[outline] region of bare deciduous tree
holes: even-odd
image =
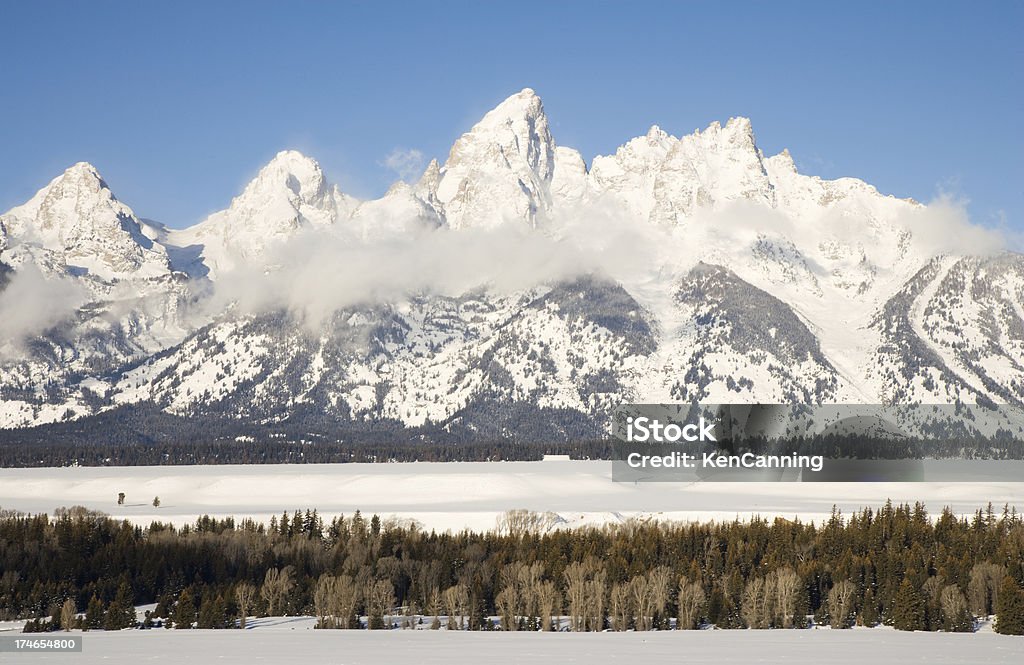
[[[337,582],[337,577],[327,574],[323,574],[318,578],[313,595],[314,610],[318,618],[317,625],[318,628],[330,628],[334,627],[330,618],[330,611],[332,600],[335,594],[335,589]]]
[[[986,616],[993,613],[998,596],[999,586],[1006,574],[1006,567],[989,562],[982,562],[974,565],[971,571],[968,589],[968,595],[970,603],[970,608],[973,613],[980,616]]]
[[[841,628],[845,629],[850,627],[850,616],[853,609],[852,602],[855,589],[854,584],[849,580],[844,579],[833,586],[828,595],[828,606],[830,618],[830,623],[833,628]]]
[[[651,624],[653,612],[653,596],[647,576],[639,575],[632,578],[629,584],[632,607],[635,612],[635,626],[637,631],[646,631],[651,629]]]
[[[678,620],[677,629],[688,630],[696,628],[706,601],[706,595],[703,588],[697,582],[691,582],[684,577],[680,581],[678,599]]]
[[[967,600],[956,584],[945,586],[940,594],[940,609],[942,617],[943,629],[950,632],[967,631],[972,628],[973,620],[969,613]]]
[[[239,627],[245,630],[248,615],[256,596],[256,587],[248,582],[242,582],[235,587],[235,597],[239,612]]]
[[[497,518],[496,529],[499,535],[509,535],[515,537],[521,537],[527,535],[539,535],[547,532],[556,524],[559,518],[557,514],[552,512],[538,512],[521,509],[514,509],[505,512]]]
[[[381,628],[385,627],[384,614],[390,612],[395,602],[394,588],[391,580],[377,580],[368,585],[368,591],[366,599],[367,605],[367,612],[370,618],[370,628]]]
[[[358,587],[352,577],[347,575],[342,575],[337,578],[334,588],[334,592],[329,609],[337,627],[344,628],[357,628],[353,624],[356,607],[360,599]]]
[[[542,631],[550,631],[554,620],[561,612],[561,595],[554,582],[549,580],[541,582],[537,585],[536,596],[537,600]]]
[[[518,623],[516,617],[516,608],[518,604],[517,591],[514,586],[506,586],[495,598],[495,607],[501,619],[501,629],[507,631],[514,631],[518,629]]]
[[[649,592],[651,599],[652,623],[652,628],[655,620],[663,618],[672,592],[671,586],[672,576],[671,570],[665,566],[659,566],[648,574],[648,582]]]
[[[586,583],[589,572],[587,566],[581,562],[574,562],[564,569],[563,574],[565,581],[571,631],[583,631],[585,626],[586,608]]]
[[[609,598],[609,607],[611,626],[613,630],[620,631],[628,630],[633,615],[632,594],[631,583],[617,583],[612,586]]]
[[[64,602],[61,608],[60,615],[60,624],[64,631],[70,631],[74,626],[76,618],[77,612],[75,601],[69,597]]]
[[[800,580],[795,571],[788,567],[774,571],[769,577],[773,579],[771,585],[774,589],[775,601],[774,614],[784,628],[793,628],[798,595],[800,590]]]
[[[498,612],[501,617],[501,626],[503,630],[518,630],[521,622],[525,620],[528,625],[541,618],[539,592],[543,575],[543,565],[539,561],[529,565],[514,561],[503,569],[501,575],[502,588],[495,600]]]
[[[287,566],[283,569],[272,568],[267,570],[260,592],[262,598],[267,602],[268,616],[275,616],[275,609],[282,609],[287,595],[295,585],[291,577],[291,567]]]
[[[469,596],[468,589],[465,585],[460,583],[446,589],[444,593],[444,601],[448,617],[448,630],[462,629],[464,626],[464,614],[469,601]],[[455,623],[455,616],[458,616],[458,624]]]
[[[428,610],[434,617],[434,623],[432,624],[432,628],[440,628],[440,622],[439,617],[442,606],[442,593],[437,585],[431,587],[428,597]]]
[[[741,607],[741,615],[749,628],[767,628],[769,622],[766,610],[769,594],[766,589],[765,578],[757,577],[750,580],[745,587]]]
[[[571,563],[563,573],[566,585],[566,590],[571,631],[599,630],[603,629],[606,585],[606,572],[598,561],[592,557],[587,557],[584,561]]]
[[[598,567],[586,584],[587,609],[585,629],[589,631],[600,631],[604,629],[606,591],[607,593],[606,582],[607,574],[603,567]]]

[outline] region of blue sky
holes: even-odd
[[[788,146],[801,170],[826,177],[859,176],[889,193],[927,201],[944,192],[968,201],[975,222],[1024,231],[1024,3],[828,3],[641,3],[550,2],[480,3],[446,1],[405,3],[237,2],[22,2],[0,3],[0,24],[5,25],[0,84],[0,211],[22,202],[73,161],[94,162],[118,196],[142,215],[179,227],[194,223],[226,204],[277,150],[294,147],[314,157],[345,191],[364,197],[381,195],[395,176],[383,163],[394,149],[414,149],[443,160],[452,142],[498,101],[526,86],[536,89],[545,102],[557,143],[578,148],[589,162],[656,124],[677,135],[735,115],[751,116],[760,145],[769,154]]]

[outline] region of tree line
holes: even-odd
[[[263,424],[228,413],[178,415],[164,412],[153,404],[121,405],[85,418],[24,428],[0,429],[0,467],[295,463],[341,463],[345,462],[539,460],[546,454],[567,454],[576,459],[616,459],[616,440],[607,437],[604,416],[561,409],[543,409],[489,398],[445,421],[411,428],[396,420],[352,421],[326,416],[322,409],[299,407],[297,412],[279,421],[267,419]],[[754,437],[722,445],[728,452],[791,453],[874,459],[899,458],[1024,459],[1024,435],[1004,431],[988,439],[937,429],[928,437],[887,438],[835,433],[768,441]]]
[[[64,628],[115,629],[128,627],[243,628],[252,616],[311,615],[322,629],[383,629],[426,622],[438,630],[651,630],[716,628],[795,628],[825,624],[837,629],[884,624],[903,630],[973,631],[979,618],[995,615],[997,632],[1024,635],[1024,522],[1014,509],[977,511],[971,518],[959,518],[946,508],[933,520],[923,505],[886,505],[845,516],[836,511],[821,525],[780,518],[694,524],[631,521],[597,528],[557,529],[555,515],[510,510],[490,532],[429,533],[414,524],[356,514],[325,520],[314,510],[285,512],[266,523],[204,517],[182,528],[156,522],[145,528],[78,507],[60,510],[53,515],[0,514],[0,620],[26,619],[28,631]],[[157,603],[141,622],[136,619],[134,605]]]
[[[568,455],[574,459],[610,459],[612,447],[609,441],[599,440],[568,442],[534,442],[482,441],[471,444],[414,442],[401,439],[386,441],[354,441],[350,442],[265,440],[261,441],[212,441],[188,443],[121,444],[0,443],[0,467],[133,466],[242,464],[309,464],[342,463],[488,461],[538,461],[548,454]]]

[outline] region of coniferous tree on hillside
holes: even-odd
[[[173,614],[173,620],[174,628],[179,629],[189,629],[193,627],[197,617],[194,595],[190,589],[186,587],[179,596]]]
[[[96,595],[92,595],[88,604],[84,619],[84,627],[87,629],[98,629],[103,627],[105,609],[103,603]]]
[[[911,631],[922,630],[926,629],[925,610],[924,603],[920,595],[909,578],[905,578],[900,586],[895,599],[894,616],[893,626],[898,630]]]
[[[1001,584],[997,601],[995,631],[1001,634],[1012,635],[1024,635],[1024,592],[1013,578],[1006,576]]]
[[[123,581],[119,586],[115,597],[106,610],[103,626],[105,630],[118,630],[136,626],[136,614],[134,609],[132,592],[128,583]]]

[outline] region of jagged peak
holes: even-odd
[[[453,146],[445,166],[449,167],[458,162],[465,152],[479,149],[486,145],[497,144],[509,149],[525,153],[531,149],[534,143],[539,142],[544,150],[553,149],[554,144],[541,100],[532,89],[527,88],[507,98],[490,111],[466,133],[459,138]]]
[[[713,121],[703,130],[699,129],[695,129],[692,136],[699,139],[707,139],[722,135],[734,137],[740,137],[749,138],[749,143],[754,143],[754,133],[750,119],[744,116],[735,116],[728,119],[724,126],[717,120]]]
[[[541,99],[532,89],[527,88],[505,99],[490,111],[453,145],[453,153],[457,152],[461,145],[476,141],[481,137],[487,137],[489,141],[507,131],[512,131],[521,141],[528,140],[530,134],[535,133],[541,136],[544,141],[551,142],[547,119]]]
[[[541,98],[530,88],[525,88],[519,92],[508,97],[487,113],[477,126],[495,123],[503,123],[512,118],[534,118],[545,115]]]
[[[80,161],[73,164],[64,171],[64,176],[90,176],[98,179],[102,179],[96,167],[87,161]]]
[[[276,167],[280,168],[285,167],[291,168],[297,165],[314,169],[321,168],[316,160],[294,149],[286,149],[278,152],[270,161],[265,168]]]
[[[414,190],[413,186],[403,180],[397,180],[389,187],[384,196],[384,198],[388,198],[400,196],[410,195],[414,194]]]
[[[748,133],[752,133],[752,124],[750,118],[743,116],[738,116],[734,117],[729,117],[724,129],[739,132]]]
[[[653,141],[661,141],[670,138],[670,135],[666,132],[657,124],[652,124],[647,133],[646,134],[646,138]]]
[[[40,193],[45,193],[46,195],[57,194],[64,197],[72,195],[77,196],[84,191],[95,192],[106,190],[109,197],[114,198],[109,187],[95,166],[88,162],[80,161],[67,168],[63,173],[52,180]]]
[[[317,161],[296,150],[284,150],[279,152],[261,169],[257,175],[246,187],[241,196],[233,200],[233,205],[243,204],[249,199],[255,197],[260,198],[280,192],[282,187],[287,189],[301,201],[309,202],[321,199],[327,192],[328,186],[321,167]]]
[[[455,142],[449,154],[436,189],[437,201],[446,219],[453,228],[476,224],[495,225],[506,219],[522,219],[533,225],[539,213],[551,207],[548,187],[553,173],[555,144],[540,99],[532,89],[527,88],[507,98]]]
[[[770,157],[766,160],[778,169],[793,173],[798,173],[797,168],[788,148],[784,148],[780,153]]]
[[[429,163],[416,184],[416,189],[425,189],[429,190],[435,187],[440,177],[441,166],[435,157]]]
[[[317,161],[296,150],[288,149],[279,152],[260,170],[260,174],[274,174],[284,172],[298,176],[322,177],[322,169]]]
[[[134,215],[126,206],[117,199],[94,165],[84,161],[80,161],[70,166],[40,189],[31,199],[4,214],[22,218],[22,223],[12,223],[13,233],[17,235],[27,231],[26,220],[35,219],[43,207],[69,206],[69,212],[82,198],[90,200],[89,207],[96,205],[109,205],[117,208],[116,212],[128,216]],[[69,213],[62,217],[70,220],[78,214]],[[36,226],[34,222],[27,226]]]

